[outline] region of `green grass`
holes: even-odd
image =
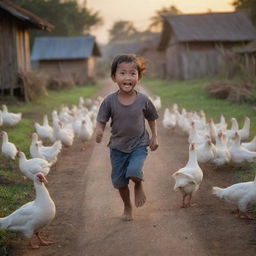
[[[31,140],[28,135],[35,131],[33,125],[33,121],[37,121],[42,124],[44,114],[48,114],[49,122],[51,119],[51,113],[53,109],[59,110],[61,104],[65,104],[70,107],[74,104],[78,104],[80,95],[85,98],[93,96],[99,88],[99,85],[93,86],[88,85],[83,87],[78,87],[71,90],[53,91],[48,91],[49,95],[40,98],[35,102],[26,103],[11,99],[6,98],[2,103],[6,104],[10,112],[22,112],[22,120],[18,125],[12,128],[10,127],[1,127],[1,129],[7,132],[9,137],[9,141],[13,142],[19,150],[24,151],[28,158],[30,157],[29,151],[29,147]],[[0,217],[6,216],[8,215],[22,205],[29,201],[33,200],[35,195],[33,185],[30,180],[24,180],[18,167],[18,160],[13,161],[5,158],[0,153]],[[19,234],[7,231],[0,230],[0,255],[3,256],[8,255],[9,245],[8,241],[18,236]]]
[[[173,103],[177,103],[180,109],[184,108],[188,111],[195,111],[204,110],[206,114],[207,119],[213,118],[215,122],[220,122],[220,115],[222,114],[226,117],[226,121],[230,126],[230,118],[235,117],[238,121],[240,128],[243,124],[243,120],[244,116],[248,116],[251,120],[251,136],[256,135],[256,119],[255,110],[253,110],[252,105],[244,103],[245,104],[236,104],[231,102],[227,100],[217,99],[210,96],[205,92],[204,88],[210,81],[209,79],[205,79],[186,81],[182,81],[152,80],[144,79],[142,83],[145,87],[149,89],[155,94],[160,96],[162,100],[163,109],[166,107],[171,107]]]

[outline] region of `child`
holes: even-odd
[[[108,145],[110,149],[110,155],[112,167],[112,172],[111,176],[113,185],[119,192],[124,204],[124,208],[123,219],[129,221],[133,219],[132,212],[132,207],[130,199],[130,193],[128,185],[131,179],[134,183],[135,206],[140,207],[145,203],[146,199],[142,184],[143,178],[143,173],[142,168],[148,153],[147,146],[153,151],[158,148],[156,121],[158,115],[154,106],[147,96],[135,90],[135,87],[142,76],[146,68],[144,59],[132,54],[123,54],[115,57],[112,63],[111,70],[111,78],[117,84],[119,88],[116,92],[110,94],[104,99],[100,107],[97,118],[96,137],[96,142],[100,144],[107,121],[111,118],[111,137]],[[147,119],[151,132],[151,137],[149,140],[149,135],[145,127],[145,119]]]

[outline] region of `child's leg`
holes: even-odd
[[[126,177],[130,178],[135,184],[134,188],[135,202],[135,206],[137,207],[141,207],[146,202],[146,198],[143,187],[142,183],[143,179],[143,171],[142,171],[145,159],[146,159],[148,152],[146,147],[142,147],[135,149],[131,154],[129,159],[129,163],[127,169]]]
[[[127,185],[124,187],[119,189],[119,192],[122,199],[124,203],[124,211],[123,215],[124,219],[125,220],[129,221],[133,219],[132,213],[132,209],[130,197],[130,193],[128,185]]]
[[[135,184],[134,189],[135,201],[135,205],[136,207],[140,207],[143,206],[143,205],[146,201],[146,197],[143,189],[142,180],[136,177],[131,177],[131,179]]]

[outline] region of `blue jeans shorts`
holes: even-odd
[[[111,177],[113,185],[116,189],[119,189],[124,187],[129,184],[129,178],[132,177],[136,177],[142,180],[143,178],[143,173],[142,169],[144,164],[144,162],[148,154],[148,151],[146,147],[140,147],[135,149],[130,153],[125,153],[115,149],[110,149],[110,157],[112,166],[112,170]]]

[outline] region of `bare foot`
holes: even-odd
[[[132,221],[133,220],[132,211],[132,207],[125,207],[124,209],[123,216],[123,220],[128,221]]]
[[[140,207],[144,205],[143,204],[146,202],[146,198],[143,188],[142,183],[138,184],[135,184],[134,188],[135,200],[135,205],[136,207]]]

